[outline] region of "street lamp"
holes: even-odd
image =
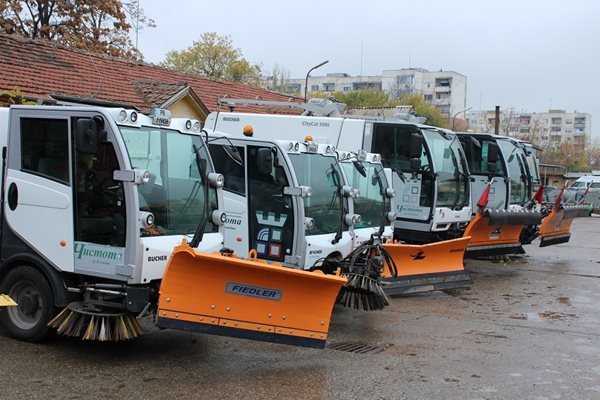
[[[316,69],[328,63],[329,61],[327,60],[311,68],[307,73],[305,83],[305,92],[304,96],[305,104],[307,101],[307,92],[308,78],[311,72]]]
[[[455,124],[455,120],[458,114],[463,113],[465,113],[471,109],[473,108],[471,107],[470,107],[466,109],[458,112],[455,114],[454,115],[452,122],[452,129],[454,132]]]

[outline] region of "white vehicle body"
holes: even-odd
[[[533,186],[539,182],[539,177],[537,159],[530,148],[526,147],[524,143],[505,136],[500,136],[484,133],[458,133],[467,156],[471,178],[471,202],[473,206],[473,213],[477,213],[477,202],[491,178],[493,178],[489,194],[487,208],[502,210],[522,210],[532,196]],[[495,171],[488,171],[488,154],[491,146],[498,146],[499,157],[495,165]],[[476,140],[472,141],[467,138]]]
[[[11,308],[4,319],[12,336],[28,340],[40,340],[54,307],[64,307],[73,301],[84,300],[84,294],[93,294],[95,284],[110,285],[111,295],[123,300],[121,307],[137,314],[157,299],[159,285],[173,249],[184,240],[201,239],[196,248],[203,252],[212,252],[222,248],[224,215],[218,208],[222,203],[222,195],[206,145],[196,133],[200,130],[200,121],[163,118],[157,126],[150,117],[133,110],[80,106],[15,106],[0,109],[0,146],[4,151],[2,183],[1,246],[0,283],[11,297],[26,299],[17,307]],[[39,291],[35,279],[46,279],[52,292]]]
[[[354,212],[361,216],[361,220],[353,226],[354,240],[354,248],[355,248],[370,240],[373,235],[381,235],[381,239],[392,240],[393,236],[393,229],[390,224],[396,218],[391,212],[391,200],[395,194],[388,184],[385,172],[381,163],[381,155],[373,153],[368,153],[361,150],[356,153],[344,151],[337,151],[342,162],[342,166],[349,185],[357,191],[352,200]],[[353,161],[360,162],[365,169],[366,176],[362,175],[353,165]]]
[[[304,136],[311,135],[316,142],[330,144],[339,149],[352,151],[359,149],[375,153],[382,153],[384,166],[394,168],[390,183],[396,194],[392,201],[392,212],[396,213],[396,220],[393,224],[396,236],[399,232],[402,240],[420,239],[426,242],[431,232],[442,233],[459,228],[467,224],[471,216],[470,198],[468,194],[467,172],[460,146],[451,132],[410,122],[400,121],[377,121],[353,118],[256,114],[232,112],[213,112],[207,118],[205,127],[237,135],[241,134],[246,125],[252,125],[255,138],[272,139],[303,140]],[[412,133],[424,135],[424,151],[421,157],[423,167],[427,166],[430,170],[419,169],[413,172],[398,167],[405,162],[398,159],[400,155],[396,151],[406,145]],[[452,147],[451,153],[444,152],[446,147]],[[391,154],[383,154],[391,149]],[[440,176],[436,183],[435,176]]]
[[[224,235],[224,245],[243,258],[252,249],[256,250],[258,258],[281,263],[289,267],[301,269],[311,269],[330,256],[345,256],[352,251],[354,240],[352,226],[356,219],[349,197],[354,193],[347,183],[333,146],[307,142],[287,140],[273,140],[235,135],[208,130],[210,152],[216,163],[217,170],[225,175],[224,196],[224,208],[227,214]],[[261,157],[258,153],[267,148],[273,159],[264,171],[260,172]],[[242,166],[227,155],[227,147],[234,147],[243,160]]]

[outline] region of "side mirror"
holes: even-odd
[[[410,138],[409,147],[409,158],[421,158],[423,143],[424,139],[422,135],[418,133],[412,133]]]
[[[496,163],[497,160],[498,162],[499,156],[499,147],[496,143],[490,142],[488,142],[488,162],[491,163]]]
[[[365,167],[362,164],[362,163],[356,160],[355,160],[353,161],[352,161],[354,166],[359,173],[364,177],[368,176],[367,175]]]
[[[77,150],[84,154],[97,154],[98,150],[98,144],[106,140],[106,132],[100,127],[100,120],[96,119],[82,119],[77,120],[74,130]]]
[[[271,150],[267,148],[260,148],[257,152],[256,162],[257,164],[257,168],[258,172],[262,175],[267,175],[271,174],[273,166],[273,158]]]
[[[420,170],[421,166],[421,160],[418,158],[412,158],[410,161],[410,170],[415,171]]]

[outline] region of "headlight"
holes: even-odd
[[[226,213],[219,210],[214,210],[211,215],[211,220],[213,224],[219,226],[224,224],[227,218]]]
[[[145,184],[149,182],[151,178],[151,172],[147,170],[136,169],[134,170],[135,176],[135,181],[133,181],[137,184]]]
[[[310,230],[314,228],[315,224],[314,218],[307,217],[306,216],[304,220],[305,230]]]
[[[139,215],[140,222],[143,229],[147,229],[153,226],[155,221],[154,216],[152,213],[148,212],[140,212]]]
[[[195,121],[193,127],[193,131],[195,132],[199,132],[201,129],[201,125],[199,121]]]
[[[126,120],[127,118],[127,112],[125,110],[121,110],[119,113],[119,120],[122,122]]]
[[[185,124],[185,128],[188,130],[191,130],[192,126],[192,122],[191,120],[187,120]]]
[[[395,221],[396,219],[396,214],[390,211],[386,213],[386,218],[390,223]]]
[[[395,197],[395,190],[393,188],[387,187],[385,191],[385,195],[389,198],[391,198]]]
[[[354,190],[351,186],[345,185],[343,185],[341,189],[342,195],[345,197],[352,197]]]
[[[135,123],[137,121],[138,117],[138,116],[137,112],[133,111],[130,116],[130,118],[131,122]]]
[[[220,188],[223,187],[224,183],[224,176],[221,174],[212,172],[214,173],[208,173],[208,179],[212,187]]]
[[[310,197],[312,194],[312,187],[308,186],[302,186],[302,185],[300,186],[301,190],[301,197]]]
[[[344,221],[346,225],[351,226],[357,224],[361,222],[361,216],[357,214],[346,214],[344,218]]]

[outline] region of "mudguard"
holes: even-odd
[[[8,295],[0,294],[0,307],[11,306],[15,306],[18,304],[12,300]]]
[[[392,277],[386,263],[383,271],[381,285],[386,293],[390,296],[420,292],[455,288],[468,287],[472,285],[472,280],[469,273],[465,271],[463,260],[465,251],[470,240],[469,236],[460,238],[422,245],[414,245],[394,243],[384,244],[384,248],[393,259],[398,271],[397,277]]]
[[[310,347],[323,348],[326,342],[332,310],[341,286],[346,283],[347,279],[339,276],[293,269],[256,260],[245,260],[218,254],[208,254],[196,252],[183,242],[175,250],[168,263],[160,288],[157,325],[161,327]]]
[[[521,232],[526,225],[536,225],[540,224],[542,216],[539,212],[529,211],[495,210],[486,209],[482,213],[478,212],[474,218],[468,225],[463,235],[472,237],[470,243],[465,253],[465,257],[475,257],[514,254],[523,254],[525,252],[520,241]]]
[[[576,218],[589,216],[589,207],[584,205],[570,206],[561,206],[554,207],[550,213],[543,221],[539,229],[539,234],[541,238],[540,243],[540,247],[544,247],[556,244],[565,243],[569,241],[571,235],[570,230],[572,222]]]

